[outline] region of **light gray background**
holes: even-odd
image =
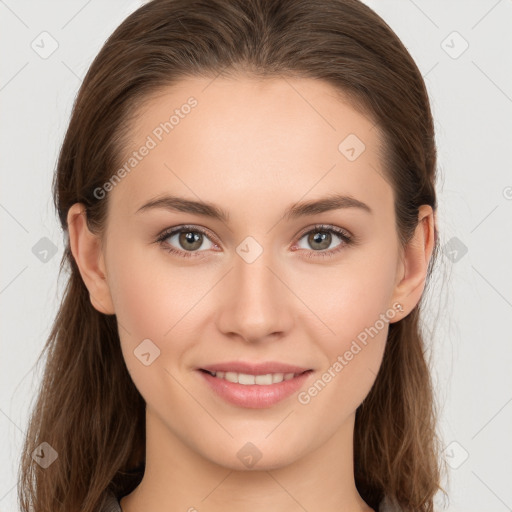
[[[511,129],[512,125],[512,0],[451,1],[403,0],[366,0],[390,25],[406,45],[426,79],[436,123],[439,163],[439,217],[443,250],[427,310],[436,323],[435,338],[431,341],[435,383],[441,409],[440,428],[451,469],[445,487],[450,494],[448,512],[500,512],[512,509],[512,346],[510,332],[512,313],[512,246],[510,240],[512,217]],[[19,454],[28,417],[41,377],[41,369],[33,367],[52,326],[64,280],[57,282],[59,262],[63,251],[63,237],[52,206],[51,180],[73,102],[83,75],[107,37],[143,1],[30,1],[0,0],[0,131],[1,178],[0,199],[1,246],[0,289],[1,324],[0,395],[0,512],[17,511],[16,478]],[[48,240],[56,246],[56,254],[42,252],[40,243],[50,247]],[[59,44],[50,56],[38,54],[51,51],[52,39]]]

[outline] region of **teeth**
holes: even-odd
[[[265,375],[259,375],[255,377],[255,384],[262,385],[269,385],[273,383],[273,375],[271,374],[267,374]]]
[[[281,382],[284,380],[289,380],[300,374],[288,373],[277,373],[261,375],[254,375],[232,372],[209,372],[214,376],[228,381],[233,383],[237,383],[245,385],[268,385]]]

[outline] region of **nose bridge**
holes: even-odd
[[[271,245],[271,237],[262,234],[257,237],[253,236],[248,236],[241,241],[235,249],[236,255],[234,258],[235,274],[241,286],[253,292],[260,292],[272,285],[271,279],[272,273],[269,268],[275,267],[277,263]]]
[[[236,249],[237,253],[234,258],[234,267],[229,280],[229,286],[233,288],[226,294],[227,300],[222,301],[223,307],[220,317],[221,329],[225,332],[235,332],[244,338],[256,340],[276,332],[283,331],[288,327],[289,313],[287,313],[288,302],[284,294],[288,293],[285,286],[277,277],[279,265],[271,248],[265,247],[250,236],[246,238]]]
[[[270,250],[267,250],[254,261],[248,262],[242,258],[239,258],[235,265],[235,278],[238,284],[239,296],[243,299],[249,299],[257,302],[268,301],[268,298],[274,296],[279,293],[276,289],[276,280],[274,275],[269,269],[275,266]]]

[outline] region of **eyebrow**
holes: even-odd
[[[199,215],[212,218],[226,223],[229,222],[229,213],[221,208],[209,202],[197,201],[170,195],[166,195],[154,198],[142,205],[135,213],[147,211],[155,209],[162,209]],[[285,210],[283,217],[288,220],[323,213],[329,211],[340,209],[356,208],[371,214],[373,213],[372,209],[365,203],[347,195],[334,194],[323,198],[304,202],[299,202],[292,205]]]

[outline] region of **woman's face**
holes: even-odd
[[[264,81],[218,78],[214,80],[187,79],[151,98],[138,112],[123,159],[126,169],[102,189],[108,193],[108,219],[103,256],[112,308],[118,320],[123,355],[132,378],[146,402],[156,433],[216,464],[239,469],[260,457],[258,467],[270,468],[288,464],[312,452],[347,427],[374,382],[382,360],[389,323],[404,317],[392,309],[403,270],[395,225],[394,198],[379,157],[379,129],[340,98],[330,85],[313,79],[273,79]],[[296,372],[276,367],[247,368],[246,374],[271,374],[276,384],[238,384],[205,374],[201,369],[226,365],[233,370],[233,361],[256,365],[267,362],[298,367]],[[304,369],[310,372],[279,384],[279,373],[298,373]],[[144,206],[167,196],[181,199],[152,206]],[[156,240],[172,227],[183,231],[167,235],[161,244]],[[324,200],[338,198],[326,209]],[[242,382],[252,382],[250,376],[241,375]]]

